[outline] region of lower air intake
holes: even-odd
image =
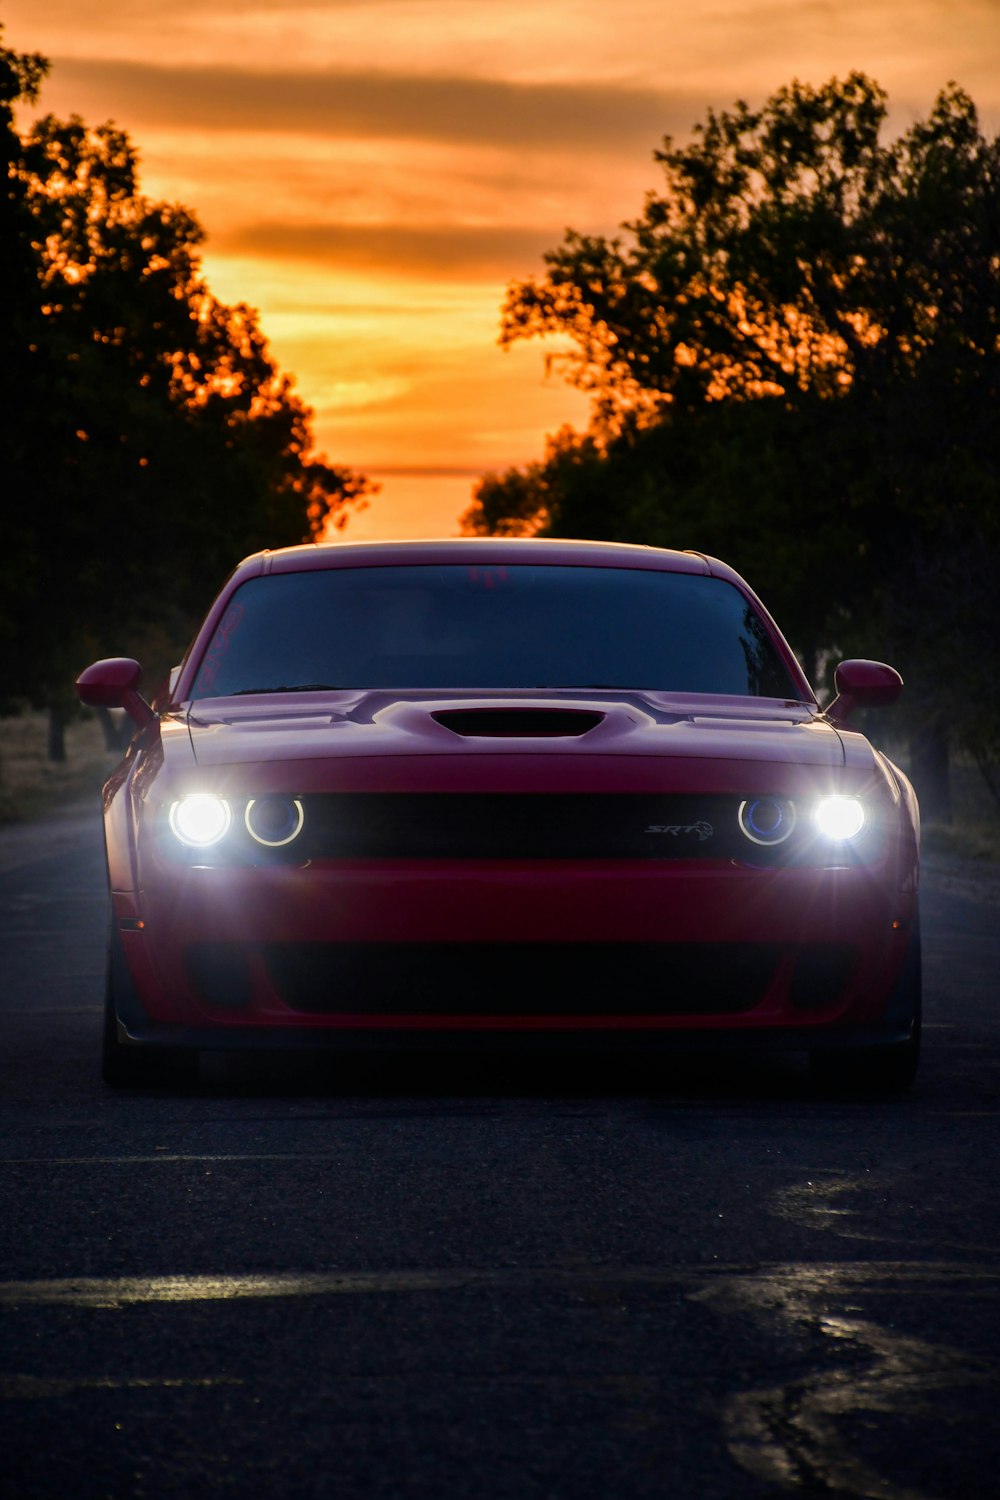
[[[315,944],[264,944],[262,951],[269,978],[283,1001],[292,1010],[310,1013],[542,1016],[692,1015],[733,1014],[753,1009],[769,987],[780,955],[778,947],[746,944],[521,944]]]

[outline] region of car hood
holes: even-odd
[[[702,761],[775,762],[832,769],[845,766],[845,738],[811,705],[774,700],[630,692],[611,696],[604,692],[432,693],[367,692],[250,696],[196,701],[186,709],[186,723],[195,760],[204,768],[261,762],[394,757],[558,756],[563,757],[677,757]]]

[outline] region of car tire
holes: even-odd
[[[903,1041],[863,1048],[816,1050],[810,1054],[810,1069],[813,1081],[824,1092],[902,1094],[915,1080],[920,1060],[922,1017],[921,937],[918,921],[914,926],[897,992],[900,1009],[911,1018],[910,1035]]]
[[[122,1088],[137,1087],[152,1080],[147,1058],[140,1051],[122,1044],[118,1036],[118,1024],[110,973],[109,969],[105,1000],[101,1063],[101,1074],[103,1082],[110,1088]]]
[[[123,1043],[119,1037],[117,997],[117,987],[128,979],[120,941],[112,925],[109,932],[101,1058],[101,1077],[106,1086],[113,1089],[127,1089],[148,1087],[174,1079],[192,1079],[197,1075],[198,1055],[196,1050],[188,1048],[147,1047]]]

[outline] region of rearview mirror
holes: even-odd
[[[851,716],[857,709],[889,706],[897,701],[902,691],[903,682],[899,673],[887,664],[861,659],[847,659],[838,665],[835,672],[836,695],[826,710],[826,714],[836,724],[845,726]]]
[[[155,720],[157,716],[138,690],[142,677],[142,669],[137,661],[127,658],[112,658],[98,661],[83,671],[76,681],[76,691],[81,702],[91,707],[122,708],[141,727]]]

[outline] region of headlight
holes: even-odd
[[[264,798],[249,800],[245,813],[245,823],[248,831],[257,843],[269,847],[280,847],[291,843],[301,831],[304,820],[303,804],[298,799],[285,796],[269,796]]]
[[[855,797],[844,795],[830,795],[820,799],[814,810],[814,820],[816,828],[827,839],[839,842],[849,841],[857,837],[866,825],[866,814],[862,802]]]
[[[181,843],[194,848],[206,848],[219,842],[226,834],[231,824],[232,817],[229,805],[224,799],[209,793],[196,793],[184,797],[171,806],[169,814],[169,824],[173,833]]]
[[[772,846],[782,843],[791,835],[796,823],[796,814],[793,802],[781,798],[761,797],[741,802],[738,814],[740,827],[745,836],[755,844],[763,846]]]

